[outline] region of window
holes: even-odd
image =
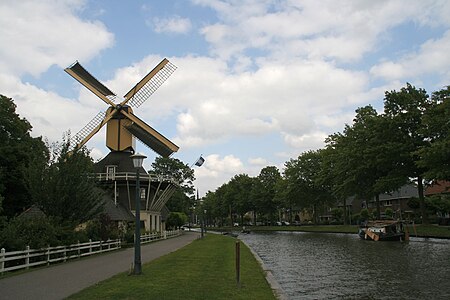
[[[146,189],[144,188],[140,188],[140,199],[146,199]]]
[[[108,166],[106,166],[106,179],[109,180],[113,180],[115,179],[116,167],[118,166],[112,165]]]
[[[392,200],[386,200],[384,204],[384,206],[392,206]]]

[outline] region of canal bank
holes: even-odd
[[[358,232],[359,226],[355,225],[304,225],[300,226],[249,226],[245,228],[251,232],[274,232],[278,231],[295,232],[305,232],[328,233],[334,233],[357,234]],[[408,224],[408,229],[411,237],[446,239],[450,239],[450,226],[440,226],[435,224],[431,225],[420,225]],[[242,230],[242,228],[236,227],[222,227],[220,228],[212,228],[211,230],[222,232],[236,231],[237,232]]]
[[[272,271],[266,266],[264,262],[254,250],[248,245],[247,246],[253,255],[260,265],[262,269],[265,273],[265,277],[272,290],[274,294],[278,300],[288,300],[288,298],[285,293],[284,291],[277,281],[273,275]],[[241,241],[245,243],[246,242],[241,240]]]

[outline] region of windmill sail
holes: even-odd
[[[177,146],[154,129],[133,114],[131,107],[138,107],[150,97],[170,76],[176,70],[176,66],[171,63],[165,58],[160,63],[127,93],[124,97],[125,99],[119,104],[115,104],[113,101],[116,95],[93,76],[77,62],[64,70],[82,84],[106,103],[110,105],[106,112],[101,112],[94,117],[84,128],[77,133],[71,141],[77,149],[81,147],[107,123],[107,132],[106,145],[112,151],[127,151],[135,149],[134,137],[138,139],[161,156],[168,157],[179,149]]]
[[[132,124],[125,127],[130,133],[142,142],[151,149],[160,155],[164,157],[168,157],[174,153],[180,148],[177,146],[150,126],[140,119],[131,113],[126,113],[122,111],[121,113],[127,116],[131,121],[132,119]]]
[[[100,125],[105,118],[106,112],[104,111],[100,111],[93,119],[74,136],[72,137],[71,142],[71,146],[72,144],[75,148],[79,148],[85,143],[84,140],[92,133],[96,134],[101,127]]]
[[[129,105],[136,108],[142,104],[164,83],[176,69],[177,67],[170,62],[166,59],[164,59],[150,72],[138,83],[124,96],[125,100],[125,104],[129,100]]]
[[[115,98],[116,95],[99,81],[86,70],[82,66],[77,60],[76,62],[69,67],[65,69],[66,72],[78,81],[96,95],[108,104],[115,106],[111,100]]]

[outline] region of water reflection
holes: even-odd
[[[450,241],[446,240],[413,238],[409,243],[393,242],[372,242],[360,240],[357,235],[289,232],[278,232],[243,235],[239,237],[260,256],[268,268],[272,270],[275,277],[287,295],[291,299],[450,299]]]

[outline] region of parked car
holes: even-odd
[[[301,222],[299,221],[294,221],[293,224],[295,226],[300,226],[301,224]]]
[[[277,226],[282,226],[282,222],[278,221],[276,223]]]
[[[181,226],[181,230],[189,230],[190,229],[190,225],[188,224],[184,224],[186,225]]]
[[[288,221],[282,221],[282,225],[287,226],[291,225],[290,224]]]

